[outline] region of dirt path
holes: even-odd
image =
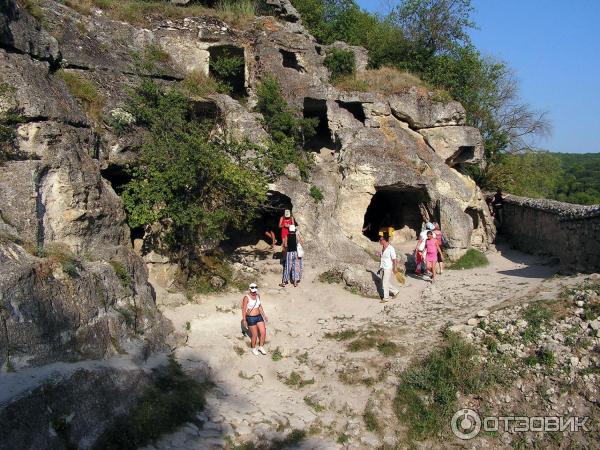
[[[394,441],[394,429],[388,429],[380,436],[365,430],[362,416],[366,406],[376,407],[379,418],[395,423],[391,405],[397,373],[416,355],[426,352],[439,337],[439,330],[446,322],[463,323],[480,309],[491,309],[531,292],[534,296],[555,289],[552,279],[545,282],[555,271],[554,267],[546,266],[533,257],[505,249],[487,255],[491,265],[479,269],[445,272],[433,285],[410,277],[397,298],[387,303],[354,295],[341,286],[320,283],[316,278],[324,270],[309,262],[305,268],[305,277],[299,287],[278,288],[277,261],[272,261],[260,285],[262,299],[269,318],[267,356],[253,356],[249,350],[249,340],[242,338],[239,330],[241,294],[232,294],[210,297],[201,305],[188,305],[164,311],[179,331],[189,328],[187,345],[177,350],[176,357],[184,368],[192,370],[202,366],[209,372],[217,387],[209,396],[207,410],[199,418],[206,423],[201,430],[191,425],[161,440],[155,447],[163,449],[218,448],[227,444],[227,435],[237,435],[237,440],[270,439],[280,437],[295,429],[310,431],[310,437],[302,443],[301,448],[369,448]],[[326,338],[325,333],[335,333],[342,330],[363,331],[373,330],[399,347],[396,356],[383,356],[376,348],[349,353],[346,342]],[[277,348],[284,358],[274,361],[271,356]],[[336,442],[347,437],[345,446]]]

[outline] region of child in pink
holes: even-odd
[[[438,261],[438,251],[441,258],[441,249],[439,244],[432,231],[428,231],[427,234],[426,247],[426,261],[427,269],[431,274],[431,279],[432,283],[436,274],[436,264]]]

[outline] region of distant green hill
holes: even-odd
[[[556,186],[556,190],[552,197],[557,200],[573,203],[582,204],[600,204],[600,153],[587,153],[583,154],[565,153],[550,153],[559,158],[562,171],[562,176],[560,181]]]

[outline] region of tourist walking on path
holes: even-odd
[[[268,319],[264,311],[256,283],[249,284],[249,292],[243,297],[242,304],[242,328],[248,328],[250,332],[252,353],[257,356],[261,353],[266,356],[267,352],[264,348],[266,337],[266,328],[265,323]],[[256,347],[258,339],[258,350]]]
[[[282,246],[284,254],[285,254],[287,247],[287,239],[289,232],[289,227],[295,225],[295,221],[291,214],[290,210],[286,209],[283,216],[279,219],[279,227],[281,231]]]
[[[427,241],[425,241],[427,270],[431,273],[431,281],[433,282],[435,278],[436,272],[436,265],[438,261],[438,253],[441,257],[441,249],[435,236],[433,231],[427,231]],[[443,262],[443,256],[442,259]]]
[[[424,229],[420,232],[416,247],[415,248],[415,260],[416,264],[415,273],[419,275],[427,276],[426,271],[426,249],[427,233],[435,228],[432,222],[427,222]]]
[[[445,237],[440,229],[439,223],[433,222],[435,238],[437,242],[440,249],[444,247],[446,241]],[[441,275],[443,272],[444,265],[442,252],[440,250],[438,253],[438,260],[439,274]]]
[[[296,225],[289,225],[289,232],[287,236],[287,244],[286,251],[284,255],[282,281],[280,285],[282,288],[291,281],[295,288],[300,281],[301,281],[303,268],[303,258],[298,257],[298,243],[303,243],[296,231]]]
[[[382,280],[383,300],[386,301],[390,298],[390,293],[393,298],[398,294],[399,290],[393,287],[392,284],[393,274],[397,273],[397,259],[395,249],[389,242],[389,236],[383,236],[379,238],[382,246],[382,250],[379,254],[380,256],[380,268],[383,273],[381,278]]]

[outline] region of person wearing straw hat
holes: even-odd
[[[265,323],[268,319],[264,311],[259,293],[258,292],[258,287],[256,283],[249,284],[249,292],[243,297],[242,304],[242,329],[246,328],[250,331],[252,353],[256,356],[260,354],[265,355],[268,354],[264,348],[266,337],[266,327]],[[258,342],[258,349],[256,347]]]

